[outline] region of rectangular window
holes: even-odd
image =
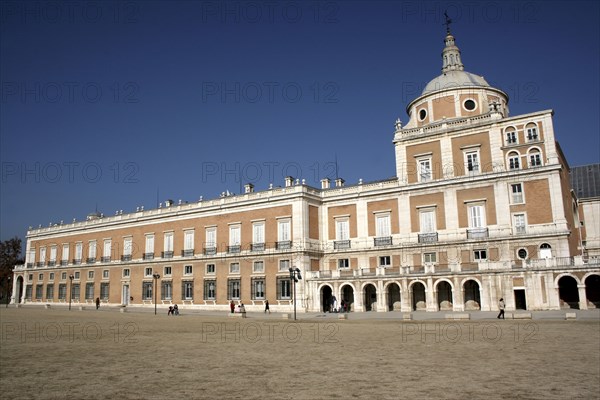
[[[49,280],[52,280],[50,281],[54,280],[55,276],[55,273],[53,272],[52,271],[49,275]]]
[[[253,272],[256,273],[264,273],[264,262],[262,261],[255,261],[253,264]]]
[[[109,283],[101,283],[100,297],[103,301],[104,300],[108,301],[109,297]]]
[[[39,273],[41,274],[38,274],[38,281],[43,281],[43,273]]]
[[[514,214],[513,217],[515,233],[519,234],[523,234],[526,233],[526,223],[525,214]]]
[[[229,239],[229,245],[232,246],[240,246],[241,244],[241,226],[239,225],[232,225],[234,226],[230,226],[229,231],[230,236]]]
[[[80,284],[72,284],[71,295],[71,299],[74,301],[78,302],[80,298]]]
[[[109,270],[103,270],[103,279],[108,279],[109,277]]]
[[[420,230],[421,233],[432,233],[436,232],[436,215],[434,209],[428,209],[426,210],[422,210],[419,212]]]
[[[145,240],[145,253],[150,254],[154,254],[154,235],[152,234],[148,234],[150,235],[146,235]]]
[[[194,232],[193,230],[189,230],[184,232],[184,250],[190,251],[188,250],[194,250]]]
[[[43,286],[42,284],[38,284],[37,286],[36,284],[35,294],[35,298],[41,300],[43,295]]]
[[[151,277],[153,275],[153,271],[152,267],[146,267],[145,270],[144,276],[147,277]]]
[[[49,261],[55,263],[57,258],[57,247],[55,246],[51,246],[50,249],[50,257]]]
[[[40,263],[44,264],[46,260],[46,249],[45,247],[41,247],[40,250]]]
[[[261,300],[265,299],[265,280],[262,278],[253,278],[251,283],[252,287],[251,299],[255,300]]]
[[[193,300],[193,281],[183,281],[182,284],[182,300]]]
[[[533,167],[541,166],[542,164],[541,157],[539,152],[531,152],[529,156],[530,162],[530,166]]]
[[[514,155],[510,155],[509,158],[509,169],[512,170],[520,169],[520,156],[516,154]]]
[[[417,161],[418,169],[418,178],[419,182],[426,182],[432,180],[431,159],[429,158],[426,159],[420,159]]]
[[[142,299],[145,300],[153,300],[153,283],[151,282],[143,282],[142,285]]]
[[[80,273],[81,272],[77,271],[74,274],[74,278],[75,280],[79,280],[80,278]]]
[[[211,275],[216,273],[216,268],[215,264],[206,264],[206,273],[207,275]]]
[[[277,299],[282,300],[286,300],[291,299],[291,282],[290,278],[286,278],[280,277],[282,278],[277,278]]]
[[[336,240],[340,241],[343,240],[349,240],[349,221],[346,217],[346,219],[336,219]]]
[[[514,204],[520,204],[524,202],[523,193],[523,188],[521,183],[516,183],[518,184],[512,184],[510,185],[511,195],[511,203]]]
[[[88,300],[93,300],[94,298],[94,283],[86,283],[85,292],[85,299]]]
[[[517,140],[516,131],[507,131],[506,134],[506,143],[509,144],[513,144],[517,143]]]
[[[61,280],[66,280],[67,278],[67,274],[66,272],[62,272],[61,275]]]
[[[172,282],[170,281],[162,281],[161,284],[161,300],[172,300]]]
[[[229,279],[228,282],[228,300],[238,300],[240,299],[241,289],[241,283],[239,279]]]
[[[126,268],[122,270],[122,276],[125,278],[130,277],[130,269]]]
[[[388,214],[383,214],[379,215],[376,215],[376,237],[387,237],[391,236],[390,221],[390,215]]]
[[[96,256],[96,241],[90,241],[88,245],[88,258],[94,260],[95,260]]]
[[[436,263],[437,261],[437,253],[433,252],[429,252],[431,253],[424,253],[423,256],[423,261],[425,264]]]
[[[528,142],[529,141],[534,141],[538,139],[537,127],[533,126],[528,126],[526,129]]]
[[[123,245],[123,254],[126,258],[127,256],[129,261],[131,258],[133,245],[133,241],[131,237],[126,237],[128,238],[124,238]]]
[[[239,274],[240,272],[240,267],[239,263],[231,263],[229,273],[232,274]]]
[[[279,271],[285,271],[285,272],[289,271],[290,265],[290,260],[280,260],[279,263]]]
[[[88,279],[93,279],[94,277],[94,271],[88,271]]]
[[[173,256],[173,244],[174,236],[173,232],[166,232],[164,234],[163,249],[162,258],[172,258]]]
[[[215,300],[216,298],[216,281],[214,280],[205,280],[204,283],[204,299],[207,300]]]
[[[67,288],[66,284],[59,284],[59,290],[58,294],[59,300],[65,300],[67,296]]]
[[[253,234],[252,243],[255,244],[264,244],[265,238],[265,226],[264,222],[258,222],[253,224]]]
[[[61,260],[61,264],[65,265],[68,264],[69,258],[69,254],[70,248],[69,244],[63,244],[62,249]]]
[[[103,252],[103,256],[102,260],[103,262],[107,262],[111,260],[112,246],[112,240],[110,239],[105,239],[104,242]]]
[[[465,169],[468,175],[469,174],[476,174],[480,173],[479,152],[478,150],[474,151],[469,151],[465,152]]]
[[[187,266],[184,266],[184,275],[192,275],[193,271],[193,266],[189,265],[185,265]]]
[[[473,255],[474,253],[474,260],[477,261],[483,261],[487,260],[487,251],[483,249],[477,249],[479,250],[474,250]]]
[[[215,227],[210,227],[212,228],[206,228],[206,240],[205,247],[208,252],[206,253],[209,254],[213,254],[216,250],[217,231]]]
[[[83,245],[81,242],[77,242],[75,246],[75,255],[74,264],[80,264],[82,259],[83,249]]]
[[[473,205],[468,207],[469,225],[470,228],[481,228],[486,226],[485,222],[484,205]]]
[[[289,219],[280,219],[282,220],[278,220],[278,241],[280,242],[284,242],[291,241],[291,220]]]
[[[389,256],[380,256],[379,259],[379,266],[382,267],[387,267],[391,266],[391,257]]]
[[[52,300],[54,297],[54,285],[52,284],[48,284],[46,287],[46,299],[48,300]]]
[[[349,259],[339,259],[338,262],[338,269],[342,269],[349,268]]]
[[[163,271],[163,275],[166,276],[171,276],[172,274],[172,267],[170,266],[165,266]]]

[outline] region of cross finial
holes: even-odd
[[[445,23],[444,21],[443,25],[446,25],[447,33],[450,34],[450,25],[452,22],[452,21],[449,17],[446,10],[444,13],[445,19]]]

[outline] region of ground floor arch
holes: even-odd
[[[439,281],[436,287],[437,297],[437,305],[439,310],[443,310],[445,311],[453,309],[453,299],[452,286],[446,281]]]
[[[472,279],[466,280],[463,285],[464,295],[464,302],[465,310],[480,310],[481,308],[480,287],[478,282]]]
[[[387,286],[387,305],[389,311],[401,311],[401,296],[400,287],[397,283],[392,283]]]
[[[23,291],[24,281],[22,276],[19,276],[16,281],[16,288],[15,286],[16,292],[15,299],[15,303],[21,303],[23,294]]]
[[[354,309],[354,290],[352,286],[348,284],[341,286],[341,295],[340,306],[342,301],[344,302],[345,306],[348,311],[353,311]]]
[[[574,277],[567,275],[561,277],[558,281],[559,293],[559,297],[561,308],[570,308],[579,309],[579,296],[578,285],[577,281]]]
[[[411,286],[412,298],[412,309],[416,311],[419,310],[426,310],[427,306],[426,301],[426,296],[425,285],[421,282],[416,282]]]
[[[365,311],[377,311],[377,292],[376,287],[372,284],[366,284],[363,289],[364,297],[363,302],[364,300],[364,307]]]
[[[592,274],[587,277],[584,282],[585,286],[586,297],[588,302],[588,307],[590,307],[590,303],[596,308],[600,308],[600,275]]]
[[[326,312],[331,312],[333,307],[334,307],[333,300],[332,289],[329,285],[325,285],[321,287],[320,292],[320,297],[321,311]]]

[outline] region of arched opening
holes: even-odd
[[[543,243],[540,247],[540,249],[539,254],[541,259],[551,258],[552,257],[552,253],[551,246],[547,243]]]
[[[577,281],[573,277],[569,276],[564,276],[559,279],[558,283],[559,289],[559,296],[561,308],[568,308],[579,309],[579,295],[577,285]]]
[[[437,302],[439,310],[444,311],[453,310],[452,288],[449,283],[445,281],[440,281],[437,286]]]
[[[342,298],[340,301],[340,306],[341,306],[343,300],[345,307],[345,309],[349,311],[354,311],[354,293],[353,289],[350,285],[346,285],[342,287]]]
[[[400,288],[398,284],[392,283],[387,287],[388,295],[388,311],[401,311],[401,299]]]
[[[23,277],[21,276],[20,275],[17,279],[16,296],[15,303],[21,303],[22,296],[23,292]]]
[[[333,307],[332,290],[330,286],[326,285],[321,288],[320,294],[321,302],[321,311],[326,312],[331,312]]]
[[[586,295],[588,303],[588,308],[600,308],[600,275],[591,275],[586,278],[585,282],[586,290]]]
[[[364,301],[365,311],[377,311],[377,292],[375,286],[371,284],[367,284],[364,288]]]
[[[464,294],[465,310],[481,310],[480,292],[480,288],[478,283],[474,280],[468,280],[463,284],[464,290]]]
[[[412,287],[412,306],[413,310],[417,311],[422,310],[426,310],[426,303],[425,286],[420,282],[416,282]]]

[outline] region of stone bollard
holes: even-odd
[[[577,315],[576,313],[572,313],[570,312],[565,314],[565,320],[573,320],[577,319]]]

